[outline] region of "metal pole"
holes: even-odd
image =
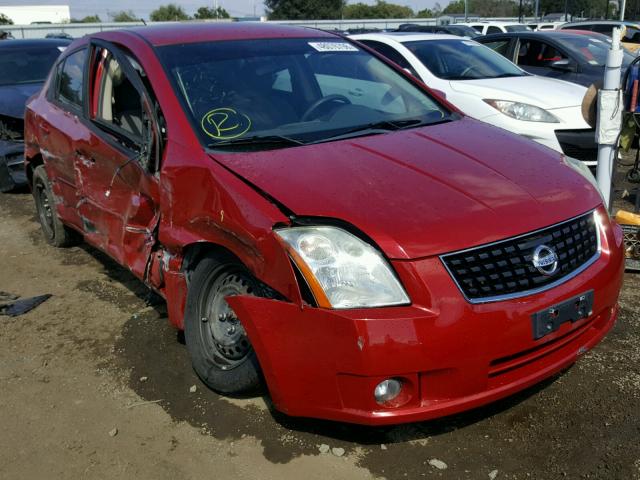
[[[522,0],[520,0],[519,3],[519,15],[518,22],[521,23],[522,23],[522,14],[523,16],[522,9]]]
[[[625,12],[626,6],[626,0],[620,0],[620,21],[624,21]]]
[[[536,21],[539,21],[539,0],[536,0],[535,3],[535,16],[534,16]]]
[[[598,94],[598,106],[596,132],[596,141],[598,145],[598,160],[596,177],[598,186],[603,196],[605,204],[608,208],[610,204],[614,161],[614,156],[616,152],[616,146],[621,128],[621,112],[622,108],[620,94],[621,69],[623,54],[620,43],[621,29],[614,27],[611,46],[607,56],[603,87]]]
[[[469,21],[468,20],[468,0],[464,0],[464,8],[465,22]]]

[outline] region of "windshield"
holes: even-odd
[[[342,135],[366,131],[376,124],[382,129],[406,128],[448,120],[451,113],[399,73],[369,53],[342,39],[308,39],[298,38],[231,41],[166,46],[159,49],[161,59],[165,63],[202,139],[213,148],[233,144],[260,143],[260,139],[274,145],[286,143],[292,145],[330,140]]]
[[[499,54],[479,43],[469,40],[445,39],[447,40],[428,40],[407,42],[403,43],[427,68],[431,73],[440,78],[450,80],[469,80],[518,76],[527,75],[522,70]]]
[[[507,32],[516,32],[529,31],[533,30],[529,26],[522,24],[514,24],[512,25],[508,25],[504,27]]]
[[[65,47],[43,47],[22,48],[12,48],[2,49],[0,55],[0,85],[12,85],[44,82],[53,64],[64,48]]]
[[[605,66],[607,55],[612,41],[607,37],[601,38],[596,38],[586,35],[568,35],[562,37],[563,45],[586,63],[596,66]],[[626,67],[635,57],[624,49],[623,64]]]

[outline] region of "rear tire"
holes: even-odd
[[[56,212],[54,198],[49,180],[44,165],[37,166],[33,173],[33,181],[32,190],[41,227],[46,240],[51,245],[57,247],[66,247],[78,244],[81,240],[81,236],[76,232],[63,224]]]
[[[262,389],[263,384],[261,371],[257,357],[241,322],[226,302],[225,297],[231,295],[244,295],[267,296],[264,288],[241,263],[229,258],[223,259],[212,256],[205,256],[198,264],[190,280],[185,316],[185,342],[191,357],[194,370],[203,382],[212,389],[223,394],[241,394],[254,393]]]

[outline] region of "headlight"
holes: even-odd
[[[276,230],[276,234],[284,241],[289,253],[305,278],[315,296],[319,306],[341,309],[350,308],[390,306],[410,303],[409,299],[388,263],[377,250],[357,237],[340,228],[325,226],[315,227],[295,227]]]
[[[502,113],[508,116],[518,120],[536,122],[559,123],[559,120],[553,115],[544,109],[531,105],[513,101],[484,99],[484,101],[488,104]]]
[[[599,188],[596,180],[590,170],[582,161],[569,157],[563,155],[563,162],[568,166],[585,178],[588,182],[592,184],[601,196],[602,198],[602,193]]]

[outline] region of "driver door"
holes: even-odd
[[[141,67],[135,62],[139,70],[133,67],[130,59],[115,46],[106,42],[92,40],[89,51],[89,62],[87,115],[92,126],[87,137],[79,141],[76,148],[76,173],[81,197],[78,207],[86,240],[129,268],[136,276],[144,280],[151,253],[156,241],[156,229],[159,219],[159,180],[157,175],[161,145],[155,105],[141,80]]]

